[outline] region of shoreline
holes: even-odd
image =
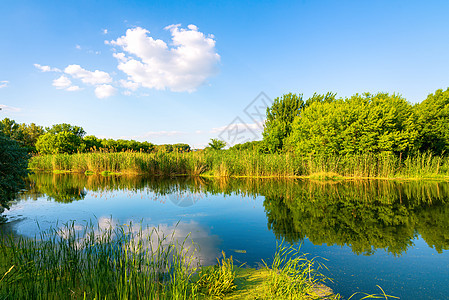
[[[401,176],[395,177],[377,177],[355,176],[341,176],[335,173],[330,172],[326,173],[325,172],[308,175],[294,175],[288,176],[266,175],[235,175],[219,176],[211,174],[184,174],[180,173],[164,174],[153,174],[145,172],[126,171],[118,172],[105,170],[98,172],[88,170],[84,172],[69,170],[58,170],[36,169],[29,168],[30,171],[40,173],[67,174],[74,174],[90,176],[140,176],[163,177],[196,177],[216,179],[226,179],[230,178],[245,179],[277,179],[282,180],[287,179],[304,179],[320,181],[355,181],[380,180],[403,181],[428,181],[449,182],[449,176],[443,175],[432,177],[405,177]]]

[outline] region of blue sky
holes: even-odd
[[[218,2],[192,1],[5,1],[0,4],[0,117],[8,117],[22,123],[34,123],[45,126],[65,122],[83,127],[90,136],[146,140],[157,144],[183,142],[199,148],[218,135],[232,122],[242,123],[260,135],[259,125],[245,113],[245,108],[262,92],[272,99],[288,92],[301,93],[307,98],[315,92],[322,93],[332,91],[343,97],[363,92],[397,92],[413,103],[420,102],[437,89],[449,87],[449,1],[222,1]]]

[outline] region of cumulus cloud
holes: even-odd
[[[125,88],[133,91],[137,90],[137,89],[139,86],[139,84],[135,82],[131,81],[123,80],[121,80],[119,81],[121,86]]]
[[[102,84],[104,85],[98,85],[95,89],[95,93],[96,97],[101,99],[106,98],[107,98],[114,95],[116,92],[116,88],[113,87],[113,86],[106,84]]]
[[[66,67],[64,71],[65,73],[70,75],[75,78],[80,79],[83,83],[87,84],[94,85],[104,84],[112,82],[112,80],[111,76],[107,73],[103,71],[96,70],[92,72],[84,69],[79,65],[74,64]]]
[[[10,81],[0,81],[0,88],[4,88],[8,86],[9,82]]]
[[[53,81],[53,86],[54,86],[58,89],[65,89],[71,86],[72,83],[70,79],[63,75],[58,78],[54,80]]]
[[[52,85],[56,87],[58,89],[63,89],[69,91],[76,91],[80,90],[80,87],[72,84],[71,80],[64,75],[61,75],[60,77],[54,80]]]
[[[216,53],[214,36],[205,36],[195,25],[189,25],[186,30],[178,25],[168,25],[165,29],[170,31],[172,38],[171,46],[159,39],[155,39],[149,35],[149,31],[140,27],[127,30],[124,36],[106,43],[118,47],[122,52],[118,52],[113,55],[118,61],[118,69],[127,74],[129,81],[147,88],[154,88],[160,90],[168,89],[178,92],[186,91],[191,92],[201,85],[205,83],[208,78],[216,73],[220,56]]]
[[[49,66],[45,65],[35,64],[33,65],[42,72],[61,72],[61,70],[57,68],[53,68]]]

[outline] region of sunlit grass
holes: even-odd
[[[200,266],[195,263],[196,248],[187,247],[186,238],[179,242],[171,235],[162,235],[157,228],[148,228],[137,227],[132,224],[117,226],[110,226],[88,224],[81,226],[71,222],[58,229],[50,229],[31,239],[18,236],[2,237],[0,241],[0,299],[318,299],[324,297],[328,299],[340,299],[339,295],[332,292],[325,284],[328,279],[319,272],[323,266],[314,259],[310,260],[295,247],[279,244],[271,264],[264,263],[261,269],[235,267],[232,257],[227,258],[224,253],[215,266]],[[391,298],[382,291],[381,295],[357,294],[364,298]]]
[[[329,156],[311,155],[300,156],[291,154],[262,154],[256,151],[239,151],[225,150],[221,151],[202,151],[185,153],[169,152],[146,153],[138,152],[103,152],[33,156],[28,167],[35,170],[60,170],[81,173],[89,172],[98,173],[106,171],[115,173],[146,174],[169,176],[182,175],[224,177],[238,176],[245,177],[275,177],[280,178],[306,176],[316,177],[316,174],[334,174],[333,177],[369,178],[440,178],[449,176],[449,159],[445,156],[435,156],[430,153],[420,153],[406,157],[399,156],[389,153],[374,154],[370,153],[346,156],[328,155]]]

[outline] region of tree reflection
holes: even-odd
[[[296,243],[308,238],[313,244],[348,245],[355,253],[369,255],[380,249],[399,256],[413,245],[413,241],[419,234],[428,245],[440,253],[449,249],[449,182],[364,181],[318,182],[307,180],[242,179],[212,179],[196,177],[183,177],[171,178],[140,176],[90,176],[70,174],[39,174],[29,175],[29,190],[21,197],[34,198],[45,196],[54,201],[66,203],[84,199],[88,191],[99,192],[121,190],[138,193],[151,193],[157,196],[184,195],[199,195],[198,201],[210,194],[257,196],[264,196],[263,204],[266,213],[268,227],[278,239],[282,238],[291,243]]]

